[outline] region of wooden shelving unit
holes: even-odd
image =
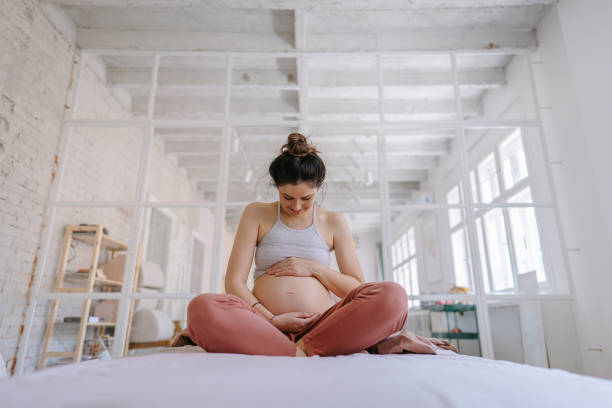
[[[119,252],[127,251],[128,245],[103,233],[103,225],[90,225],[86,226],[66,225],[64,244],[60,259],[55,288],[55,292],[92,293],[96,286],[104,288],[108,291],[122,286],[122,282],[96,277],[96,272],[101,251],[106,250],[111,251],[111,259]],[[60,357],[72,357],[74,363],[80,362],[83,355],[83,348],[87,327],[98,327],[102,329],[115,326],[116,322],[89,322],[92,299],[85,299],[78,329],[75,351],[67,352],[58,352],[48,351],[56,324],[77,324],[77,322],[73,323],[56,322],[60,299],[54,299],[46,328],[39,367],[41,369],[46,367],[49,358]],[[66,273],[68,253],[73,239],[92,245],[93,251],[90,267],[88,273],[77,273],[83,275],[86,285],[82,288],[64,288],[64,282],[69,274]],[[140,249],[137,259],[134,289],[136,289],[138,282],[138,274],[140,262]],[[127,335],[129,340],[129,335],[134,305],[133,299],[130,306],[130,315]],[[128,341],[123,354],[127,355]],[[73,276],[68,276],[69,281]]]

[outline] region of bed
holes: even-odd
[[[438,355],[396,354],[379,355],[363,353],[332,357],[278,357],[204,352],[197,346],[185,346],[147,355],[111,360],[95,360],[73,365],[55,367],[18,377],[0,381],[1,407],[123,407],[138,408],[191,406],[220,407],[405,407],[612,407],[612,381],[583,376],[556,369],[547,369],[456,354],[442,349]]]

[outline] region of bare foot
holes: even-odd
[[[296,352],[296,356],[308,356],[308,354],[306,352],[304,344],[303,339],[300,339],[296,344],[297,348]]]

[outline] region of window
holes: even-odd
[[[489,203],[500,194],[498,181],[498,177],[494,153],[490,153],[478,166],[478,178],[480,189],[481,199],[483,203]]]
[[[503,216],[502,209],[496,208],[484,213],[484,230],[486,237],[489,259],[492,274],[493,290],[498,291],[514,288],[514,284],[508,248],[507,237]]]
[[[167,275],[169,267],[168,263],[170,248],[169,244],[172,239],[172,225],[173,221],[171,216],[166,209],[151,208],[148,232],[148,238],[146,248],[146,260],[151,261],[159,265],[166,276],[166,285],[168,285],[169,280]]]
[[[419,295],[417,260],[416,248],[415,229],[412,227],[392,244],[393,273],[394,281],[398,283],[404,287],[409,295]],[[408,307],[416,307],[420,305],[419,300],[408,300]]]
[[[474,203],[478,202],[478,191],[475,172],[473,169],[470,173],[470,180],[472,192],[472,198]]]
[[[479,252],[481,264],[482,272],[484,283],[484,288],[489,288],[490,283],[489,278],[489,268],[488,261],[486,255],[486,248],[484,242],[482,226],[482,219],[477,217],[476,222],[477,236],[479,248]]]
[[[547,282],[547,277],[544,267],[540,236],[537,223],[536,211],[532,208],[507,208],[475,208],[475,217],[479,252],[485,288],[489,291],[502,291],[513,290],[517,288],[518,275],[532,271],[536,271],[538,282]],[[532,198],[528,168],[520,129],[515,129],[506,137],[471,170],[469,175],[472,191],[472,197],[475,203],[532,203]],[[470,280],[465,222],[460,209],[449,209],[449,224],[456,286],[468,286]],[[447,194],[447,201],[450,205],[459,203],[460,184],[451,189]]]
[[[451,242],[453,259],[455,286],[471,287],[470,274],[470,270],[468,260],[468,251],[466,245],[467,241],[465,238],[465,227],[463,213],[463,209],[449,209],[449,225],[451,232]],[[460,204],[460,189],[462,185],[460,182],[459,185],[455,186],[448,192],[446,197],[448,204]]]
[[[544,268],[542,252],[534,208],[512,208],[508,209],[512,234],[514,249],[517,255],[517,273],[521,274],[532,271],[536,271],[538,283],[546,281],[546,276]],[[531,197],[530,188],[527,188],[522,191],[510,199],[509,202],[532,202]]]
[[[465,243],[466,243],[465,237],[463,229],[459,229],[451,234],[451,241],[452,247],[455,278],[455,286],[470,287],[469,270],[467,254]]]
[[[503,174],[504,184],[504,188],[508,189],[514,186],[519,181],[527,177],[528,176],[527,171],[526,159],[520,135],[520,130],[516,129],[508,138],[501,143],[499,148]]]
[[[462,222],[462,218],[461,209],[449,209],[449,223],[450,228],[453,228]],[[459,193],[459,187],[455,185],[447,194],[447,204],[460,204]]]

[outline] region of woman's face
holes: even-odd
[[[313,205],[318,188],[316,188],[310,183],[301,182],[297,184],[286,184],[278,187],[279,195],[279,200],[282,208],[288,213],[294,216],[300,216],[307,212]]]

